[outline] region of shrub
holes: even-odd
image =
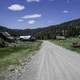
[[[0,37],[0,48],[7,47],[8,45],[8,43],[2,39]]]

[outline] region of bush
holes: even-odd
[[[0,37],[0,48],[7,47],[8,45],[8,43],[2,39]]]

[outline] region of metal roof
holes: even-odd
[[[32,37],[29,35],[27,36],[20,36],[20,38],[25,39],[30,39]]]

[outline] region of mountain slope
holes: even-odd
[[[42,39],[50,39],[55,38],[56,35],[63,35],[67,37],[76,36],[80,35],[80,19],[75,19],[77,20],[74,20],[62,23],[63,24],[48,26],[50,27],[45,28],[41,31],[36,34],[37,38]]]

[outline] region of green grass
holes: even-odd
[[[7,70],[10,65],[19,65],[24,58],[28,57],[29,54],[32,54],[32,52],[39,49],[42,42],[41,41],[38,41],[34,42],[22,42],[17,44],[16,47],[12,46],[14,47],[0,48],[0,73],[6,70]]]
[[[80,43],[80,38],[68,38],[64,40],[53,40],[50,42],[54,42],[52,43],[59,45],[63,47],[77,52],[80,53],[80,48],[73,48],[72,45],[73,43],[78,42]]]

